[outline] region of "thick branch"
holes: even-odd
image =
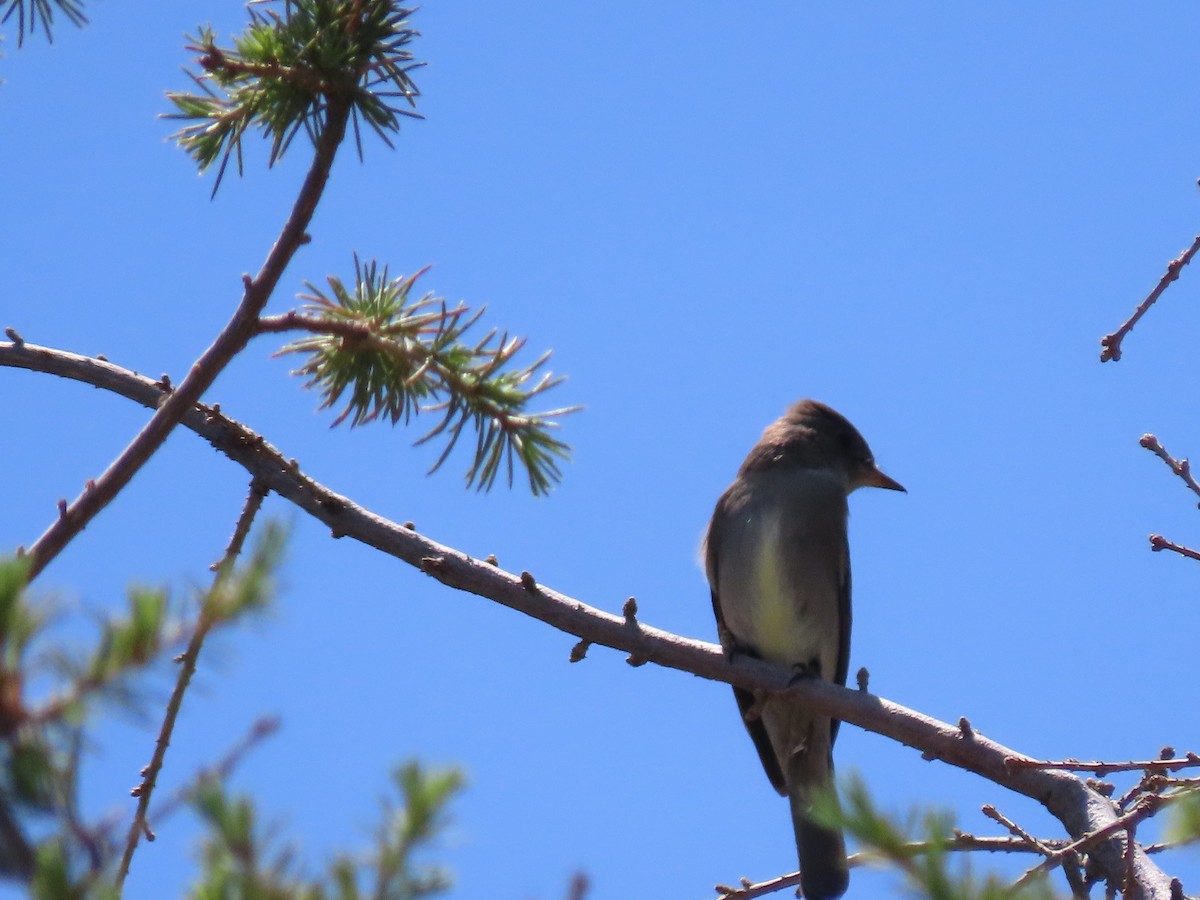
[[[250,472],[263,485],[330,527],[335,537],[351,537],[417,567],[446,585],[493,600],[590,642],[628,652],[632,663],[648,661],[752,690],[789,691],[819,713],[830,715],[920,750],[925,758],[943,760],[1038,801],[1061,821],[1072,838],[1079,840],[1103,828],[1110,835],[1091,850],[1094,860],[1114,883],[1120,883],[1125,871],[1123,834],[1109,831],[1118,820],[1112,803],[1071,773],[1035,767],[1030,758],[978,734],[968,726],[947,724],[863,691],[855,691],[815,679],[791,685],[792,672],[744,656],[729,662],[716,645],[682,637],[639,623],[635,614],[615,616],[541,585],[528,573],[514,574],[439,543],[373,513],[303,475],[295,461],[288,460],[256,434],[212,408],[195,405],[180,420]],[[163,392],[159,383],[109,363],[43,347],[0,343],[0,365],[20,367],[76,379],[153,407]],[[1169,900],[1170,879],[1138,848],[1132,862],[1138,887],[1129,896],[1140,900]]]
[[[315,156],[290,216],[257,275],[252,279],[246,276],[243,297],[233,316],[210,347],[201,355],[177,389],[165,398],[143,429],[103,474],[89,484],[73,503],[60,510],[59,518],[38,538],[29,551],[32,561],[29,578],[34,579],[130,481],[231,360],[254,337],[257,320],[292,257],[307,239],[306,230],[325,187],[338,146],[343,139],[351,107],[344,98],[330,97],[327,124],[316,147]]]

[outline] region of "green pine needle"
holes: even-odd
[[[242,172],[242,141],[248,130],[257,129],[270,141],[269,166],[282,157],[301,128],[315,144],[324,130],[330,100],[337,99],[350,104],[360,158],[362,153],[359,119],[364,121],[391,147],[388,134],[399,130],[401,117],[420,118],[414,109],[419,92],[409,73],[420,65],[406,47],[419,35],[408,23],[412,12],[387,0],[284,0],[282,14],[261,1],[251,6],[249,26],[227,47],[219,47],[211,27],[201,27],[187,48],[198,54],[199,73],[188,72],[200,91],[167,93],[176,110],[163,116],[191,122],[172,136],[203,170],[219,163],[214,195],[233,156]]]
[[[531,400],[564,380],[541,371],[550,358],[548,353],[524,368],[507,367],[526,342],[492,330],[472,345],[463,341],[464,334],[479,320],[482,310],[471,313],[463,304],[449,309],[444,300],[429,294],[410,300],[414,286],[424,271],[393,279],[373,261],[363,264],[355,257],[355,285],[350,289],[339,278],[329,277],[327,294],[308,283],[306,317],[297,317],[293,323],[314,333],[285,346],[279,353],[299,353],[308,358],[294,373],[309,378],[306,386],[321,391],[321,409],[345,403],[332,424],[362,425],[381,417],[395,424],[423,412],[438,412],[442,419],[416,443],[421,444],[443,435],[447,445],[430,471],[439,469],[469,425],[476,435],[474,459],[466,474],[467,485],[490,490],[503,470],[511,486],[517,464],[526,471],[533,494],[545,494],[562,476],[557,462],[569,455],[569,447],[552,435],[559,418],[577,408],[564,408],[533,414],[525,411]]]
[[[54,13],[57,8],[72,24],[81,27],[87,23],[87,18],[83,11],[83,4],[78,0],[23,0],[9,0],[7,10],[0,18],[0,22],[6,22],[15,15],[17,20],[18,47],[22,46],[26,33],[33,34],[40,27],[49,42],[53,42]]]

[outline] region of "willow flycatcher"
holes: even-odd
[[[802,399],[766,429],[744,461],[734,481],[718,500],[705,540],[705,562],[721,644],[728,655],[745,654],[791,668],[799,675],[823,678],[844,685],[848,672],[851,623],[851,578],[847,533],[848,495],[861,486],[906,490],[880,471],[865,440],[848,420],[823,403]],[[849,884],[843,834],[811,818],[810,805],[814,793],[834,791],[832,748],[840,722],[809,711],[786,696],[768,697],[755,710],[753,693],[735,686],[734,695],[770,782],[790,803],[799,859],[802,891],[808,900],[840,898]]]

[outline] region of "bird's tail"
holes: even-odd
[[[801,886],[805,900],[833,900],[842,896],[848,888],[849,875],[843,834],[839,828],[831,828],[812,819],[810,809],[814,796],[820,793],[828,793],[836,799],[832,760],[828,748],[795,751],[788,761],[786,778],[800,866]]]

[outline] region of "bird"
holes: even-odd
[[[903,491],[907,489],[880,470],[865,439],[845,417],[821,402],[805,398],[793,404],[782,417],[767,427],[716,504],[703,544],[702,552],[721,644],[728,658],[741,654],[791,668],[797,677],[818,677],[844,686],[848,672],[851,625],[851,573],[847,532],[848,495],[861,486]],[[797,847],[802,893],[809,900],[835,900],[847,891],[849,877],[843,833],[811,817],[811,799],[821,792],[835,794],[832,752],[839,721],[810,711],[782,694],[764,698],[756,708],[753,692],[734,686],[736,701],[771,785],[789,800]]]

